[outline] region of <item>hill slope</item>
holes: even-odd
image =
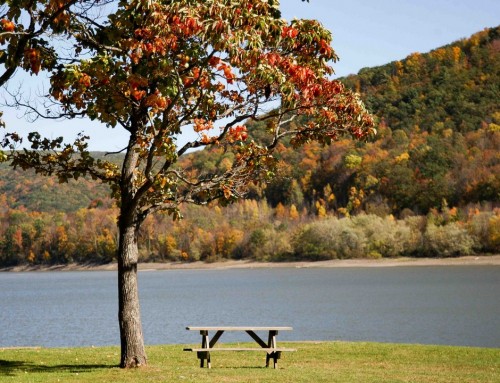
[[[7,207],[15,209],[24,208],[29,211],[46,212],[73,212],[79,209],[102,204],[102,203],[109,204],[109,188],[106,186],[92,180],[80,178],[77,182],[59,183],[56,177],[46,177],[34,174],[34,171],[23,171],[20,169],[14,169],[5,163],[0,163],[0,203]],[[103,153],[93,153],[98,157],[103,156]]]
[[[360,92],[368,107],[379,119],[379,134],[375,141],[363,145],[345,139],[324,149],[312,143],[297,151],[284,146],[280,149],[283,161],[279,178],[267,187],[254,189],[249,196],[256,199],[265,198],[273,205],[291,204],[317,212],[319,207],[345,214],[363,210],[377,209],[387,213],[400,213],[404,208],[424,213],[433,207],[439,207],[445,198],[450,205],[462,205],[484,201],[498,203],[500,187],[500,137],[500,27],[481,31],[470,37],[424,54],[414,53],[405,59],[374,68],[362,69],[359,74],[342,79],[347,85]],[[56,180],[37,176],[29,172],[13,171],[5,164],[0,164],[0,199],[10,208],[24,207],[30,211],[73,211],[104,201],[109,203],[107,187],[88,180],[60,185]],[[197,169],[225,166],[231,158],[212,156],[206,151],[191,154],[186,160]],[[259,124],[253,124],[254,136],[258,136]]]
[[[446,128],[463,133],[479,129],[482,123],[491,123],[493,114],[500,111],[500,26],[477,33],[470,37],[439,48],[425,54],[414,53],[401,61],[396,61],[380,67],[363,69],[355,76],[350,76],[343,80],[350,87],[362,93],[369,109],[394,130],[398,129],[411,130],[416,124],[424,131],[436,132]]]

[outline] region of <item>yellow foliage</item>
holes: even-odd
[[[345,207],[344,209],[343,207],[338,209],[338,213],[346,217],[349,217],[350,216],[349,212]]]
[[[496,111],[498,112],[494,112],[492,115],[493,120],[496,124],[500,124],[500,111]]]
[[[96,239],[99,246],[99,249],[101,253],[106,254],[113,254],[116,250],[116,245],[114,236],[112,234],[109,229],[105,228],[103,228],[101,233],[98,235]]]
[[[403,68],[404,68],[402,63],[400,62],[402,61],[396,61],[394,64],[395,68],[396,76],[401,76],[403,72]]]
[[[344,162],[345,162],[345,166],[349,169],[358,169],[362,162],[362,157],[359,156],[354,154],[350,154],[346,156]]]
[[[322,218],[326,217],[326,210],[324,206],[320,205],[317,209],[317,213],[318,217]]]
[[[359,207],[361,204],[361,200],[358,198],[354,198],[352,201],[353,208],[355,209],[359,208]]]
[[[480,42],[480,38],[479,33],[477,33],[470,37],[469,42],[472,47],[477,46],[478,46]]]
[[[173,250],[177,247],[177,242],[175,238],[172,234],[169,234],[165,239],[165,245],[167,252],[171,252]]]
[[[453,52],[453,59],[455,63],[458,63],[460,60],[461,54],[462,52],[460,47],[456,46],[452,48]]]
[[[488,234],[491,245],[495,247],[500,247],[500,216],[496,215],[490,217],[489,222]]]
[[[302,177],[300,181],[303,188],[306,189],[307,189],[310,183],[312,175],[312,171],[311,170],[307,170],[305,173],[304,177]]]
[[[327,213],[325,205],[325,201],[322,199],[319,200],[315,202],[316,212],[317,216],[321,218],[326,217]]]
[[[286,218],[287,214],[286,210],[282,203],[280,201],[276,207],[275,214],[276,218],[281,219],[282,219]]]
[[[453,129],[447,129],[443,130],[442,134],[444,138],[448,138],[452,137],[453,133]]]
[[[494,123],[490,123],[488,126],[488,130],[491,132],[500,132],[500,125]]]
[[[32,250],[30,250],[27,259],[29,263],[34,263],[36,259],[36,256]]]
[[[420,53],[416,52],[411,54],[407,57],[405,64],[406,69],[410,72],[417,72],[421,69],[422,65],[422,56]]]
[[[443,61],[446,57],[446,49],[442,48],[440,48],[435,50],[430,53],[431,57],[433,57],[440,61]]]
[[[395,158],[396,163],[400,163],[409,160],[410,156],[409,157],[409,153],[405,152]]]
[[[227,157],[223,159],[220,164],[220,168],[226,171],[230,170],[232,166],[232,161],[228,158]]]
[[[376,186],[379,182],[379,180],[374,176],[370,174],[366,177],[365,183],[365,187],[368,188],[370,188]]]
[[[240,230],[231,228],[230,227],[226,227],[221,230],[215,234],[215,239],[216,253],[224,257],[228,257],[234,249],[235,246],[242,240],[244,236],[244,232]]]

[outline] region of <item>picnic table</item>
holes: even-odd
[[[293,327],[257,327],[235,326],[213,326],[203,327],[189,326],[185,328],[190,331],[198,331],[202,337],[201,348],[185,348],[184,351],[188,351],[197,352],[197,356],[200,361],[200,367],[204,367],[206,359],[207,363],[207,368],[211,368],[211,362],[210,355],[212,352],[225,351],[266,351],[266,367],[269,367],[270,360],[273,359],[273,367],[277,369],[277,360],[281,358],[281,352],[287,352],[296,351],[295,349],[287,348],[277,347],[276,337],[280,331],[291,331]],[[261,347],[214,347],[224,332],[233,331],[245,332]],[[259,331],[268,332],[267,343],[255,332]],[[214,332],[214,336],[210,340],[209,332]]]

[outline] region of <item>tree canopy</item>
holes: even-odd
[[[118,11],[109,17],[109,22],[90,29],[82,36],[77,36],[82,47],[95,53],[75,63],[58,67],[52,77],[51,95],[61,104],[63,115],[84,115],[102,122],[109,127],[119,126],[130,132],[135,168],[142,173],[135,175],[136,202],[142,205],[143,212],[160,208],[176,209],[180,202],[203,202],[220,197],[229,201],[241,195],[241,188],[249,181],[266,174],[273,162],[270,154],[280,138],[291,135],[293,144],[298,145],[312,139],[327,143],[346,133],[362,138],[371,132],[373,121],[355,94],[346,90],[341,83],[327,78],[333,71],[327,62],[337,58],[330,45],[332,35],[316,21],[296,20],[289,23],[279,18],[279,3],[246,1],[164,2],[121,2]],[[102,161],[96,162],[85,153],[87,137],[83,136],[72,147],[63,145],[61,139],[47,140],[34,133],[28,137],[33,149],[44,149],[43,155],[17,156],[17,163],[25,168],[33,166],[43,173],[56,172],[63,181],[87,173],[113,185],[119,184],[121,170],[113,164]],[[225,172],[191,179],[173,166],[178,158],[190,149],[216,145],[225,146],[236,153],[232,168]],[[247,140],[245,120],[269,120],[269,138],[263,146]],[[291,112],[313,117],[306,126],[291,130],[287,124]],[[178,149],[176,142],[178,135],[192,127],[198,137]],[[9,142],[19,142],[17,135],[9,135]],[[81,153],[76,159],[70,159],[75,152]]]

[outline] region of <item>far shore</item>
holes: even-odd
[[[413,266],[442,266],[491,265],[500,266],[500,254],[495,255],[468,256],[452,258],[411,258],[407,257],[401,258],[371,259],[353,259],[318,261],[274,262],[259,262],[248,260],[231,260],[209,263],[199,261],[194,262],[139,263],[138,267],[139,271],[171,270],[184,269],[240,269],[263,268],[331,268],[354,267],[390,267]],[[110,271],[117,270],[117,264],[114,263],[99,265],[73,264],[49,266],[39,265],[24,265],[4,268],[0,268],[0,272],[56,271]]]

